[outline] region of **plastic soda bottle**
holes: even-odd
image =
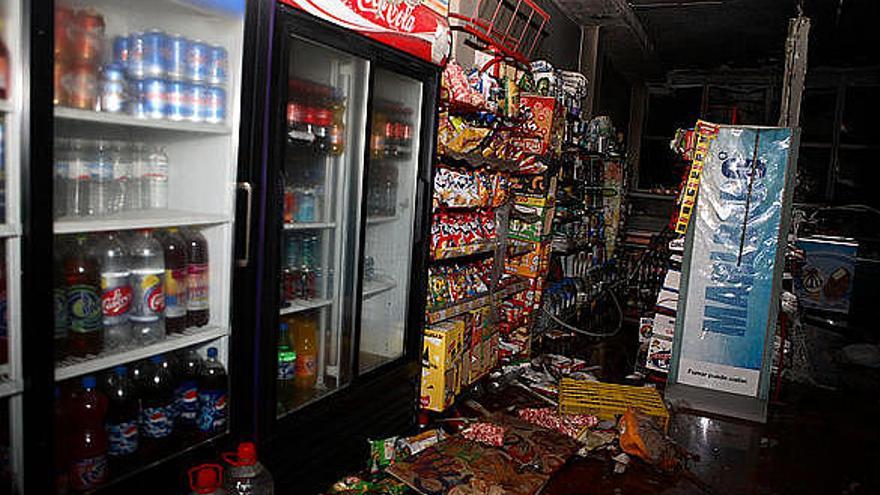
[[[199,403],[198,426],[200,431],[206,434],[213,434],[222,431],[226,426],[228,396],[227,398],[228,383],[226,370],[217,359],[218,353],[217,348],[211,347],[207,351],[208,359],[204,362],[199,385]]]
[[[203,464],[193,468],[188,471],[188,477],[191,493],[195,495],[225,495],[222,478],[223,478],[222,467],[216,464]]]
[[[109,399],[109,406],[105,424],[108,441],[108,455],[111,456],[111,460],[125,458],[135,453],[138,449],[139,443],[138,431],[139,409],[138,399],[135,395],[133,385],[128,376],[128,368],[124,366],[117,366],[107,378],[106,387],[106,392]]]
[[[108,447],[107,438],[104,428],[104,420],[107,409],[107,398],[96,389],[96,377],[87,375],[81,379],[80,386],[71,397],[69,415],[72,423],[69,439],[70,462],[69,481],[72,489],[79,492],[87,491],[97,488],[106,482],[108,476],[107,453]]]
[[[161,354],[150,357],[148,369],[142,370],[144,378],[141,384],[141,406],[139,431],[144,450],[153,453],[161,451],[174,432],[174,387],[169,370],[163,366],[164,358]]]
[[[131,272],[127,252],[117,233],[111,232],[99,242],[97,255],[101,268],[101,302],[104,332],[104,345],[106,349],[124,348],[133,344],[133,337],[128,315],[132,304],[132,289],[130,281]]]
[[[187,327],[187,266],[186,245],[177,228],[171,228],[160,238],[164,253],[165,273],[165,283],[164,287],[165,303],[165,327],[167,334],[181,332]]]
[[[287,323],[281,322],[279,330],[279,335],[277,348],[278,360],[277,385],[277,394],[280,405],[280,409],[285,410],[289,407],[295,392],[294,385],[296,354],[291,343],[289,327]]]
[[[317,380],[317,349],[316,345],[317,339],[317,324],[314,315],[310,314],[306,315],[300,314],[291,320],[293,328],[294,349],[296,353],[294,387],[301,390],[314,388]]]
[[[96,259],[91,255],[87,245],[88,238],[81,235],[66,253],[63,264],[63,270],[67,292],[67,314],[69,334],[68,339],[68,350],[71,355],[82,356],[100,353],[103,343],[100,292],[100,276]]]
[[[196,427],[199,411],[199,381],[201,376],[203,361],[195,350],[184,350],[178,361],[178,367],[177,371],[178,383],[175,393],[177,424],[182,428],[188,428],[192,429]]]
[[[196,230],[189,229],[184,232],[185,239],[187,246],[187,323],[190,327],[194,326],[199,327],[207,325],[210,319],[209,310],[209,273],[208,250],[207,242],[202,234]]]
[[[131,284],[133,293],[130,314],[135,340],[142,345],[150,344],[165,338],[164,315],[165,304],[164,297],[164,286],[165,268],[162,247],[153,237],[149,229],[138,230],[134,236],[129,247],[129,254],[131,261]]]
[[[67,292],[62,260],[64,253],[64,245],[60,242],[55,242],[55,254],[53,262],[53,291],[54,313],[54,356],[56,361],[64,358],[67,354],[68,329]]]
[[[227,495],[274,495],[274,482],[270,472],[258,461],[254,442],[243,442],[238,445],[237,452],[226,452],[222,456],[229,466],[226,471],[225,486]]]

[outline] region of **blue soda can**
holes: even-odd
[[[187,99],[187,104],[191,109],[189,116],[189,120],[193,122],[204,122],[206,111],[205,109],[207,101],[207,87],[199,84],[188,84]]]
[[[166,36],[162,31],[153,29],[143,34],[144,48],[144,70],[145,78],[158,78],[163,76],[165,71],[164,49]]]
[[[208,47],[207,70],[207,74],[208,84],[219,86],[226,84],[228,69],[228,56],[225,48],[218,45],[212,45]]]
[[[128,95],[126,89],[126,80],[123,68],[118,64],[113,63],[105,66],[102,75],[99,97],[99,102],[100,110],[104,112],[120,113],[125,111],[128,101]]]
[[[189,84],[181,81],[171,81],[166,83],[166,101],[165,114],[166,118],[176,121],[189,120],[193,108],[189,96]]]
[[[129,41],[128,63],[126,67],[128,75],[131,79],[141,80],[146,77],[145,60],[145,37],[144,33],[138,32],[130,34]]]
[[[208,45],[198,39],[187,44],[186,69],[186,77],[191,81],[201,83],[207,82],[208,70],[207,64],[208,58]]]
[[[131,80],[129,83],[129,91],[131,96],[131,100],[129,106],[129,111],[131,115],[137,118],[148,118],[145,101],[145,90],[144,92],[145,85],[143,80]]]
[[[143,101],[146,117],[154,119],[160,119],[165,116],[166,84],[164,80],[156,78],[144,79],[143,88]]]
[[[205,122],[216,124],[225,121],[225,92],[222,88],[216,87],[208,87],[206,90],[206,101],[204,109],[204,118]]]
[[[189,41],[184,37],[178,34],[169,34],[165,40],[166,44],[165,51],[165,70],[167,79],[174,80],[180,80],[185,79],[186,75],[187,59],[187,53]]]
[[[124,70],[128,68],[128,64],[130,57],[130,53],[131,39],[127,36],[116,36],[113,41],[113,63],[117,64]]]

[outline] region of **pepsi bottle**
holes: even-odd
[[[177,426],[181,429],[196,429],[199,412],[199,383],[202,370],[202,359],[195,350],[184,350],[178,359],[177,373],[178,383],[175,393],[177,420]]]
[[[124,366],[117,366],[107,378],[105,392],[109,400],[108,412],[105,421],[105,427],[108,438],[108,453],[111,463],[119,463],[138,451],[139,441],[138,431],[139,409],[138,400],[134,392],[134,386],[128,376],[128,368]]]
[[[216,348],[212,347],[207,350],[208,358],[204,364],[199,385],[199,403],[198,426],[201,433],[208,436],[221,432],[225,429],[227,420],[227,398],[228,383],[226,370],[221,363],[217,360],[218,352]]]
[[[148,367],[143,370],[144,376],[141,386],[141,397],[140,434],[145,454],[149,457],[161,454],[167,447],[174,431],[174,387],[170,371],[165,366],[165,361],[163,355],[157,355],[150,358]]]

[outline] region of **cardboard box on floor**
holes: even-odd
[[[433,411],[441,412],[452,404],[461,387],[465,323],[463,319],[459,318],[441,322],[425,328],[424,333],[422,359],[420,403],[422,408]]]

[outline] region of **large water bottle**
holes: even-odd
[[[88,153],[87,167],[90,179],[90,184],[88,200],[88,216],[103,216],[109,213],[112,200],[112,185],[114,172],[109,143],[102,140],[95,143],[93,149]]]
[[[158,146],[150,149],[145,164],[146,168],[143,178],[144,182],[143,186],[145,203],[146,209],[165,209],[168,205],[168,158],[166,153],[164,147]]]
[[[113,166],[113,182],[111,188],[110,208],[108,209],[108,213],[118,213],[126,210],[126,202],[132,186],[132,163],[131,154],[126,143],[119,141],[115,141],[110,144],[109,152]]]
[[[87,141],[80,139],[72,139],[67,152],[68,166],[69,173],[66,191],[67,199],[66,215],[76,217],[87,215],[90,178],[87,164],[88,154],[88,145]]]
[[[97,255],[100,264],[102,293],[101,298],[104,332],[104,349],[120,349],[132,346],[134,342],[129,316],[132,303],[133,292],[130,279],[131,273],[129,257],[125,247],[121,241],[118,234],[111,232],[99,242]]]
[[[274,495],[274,483],[271,474],[257,459],[256,448],[252,442],[241,442],[235,453],[224,453],[222,457],[229,465],[226,472],[225,485],[227,495]]]
[[[54,175],[53,206],[54,218],[59,218],[67,215],[67,187],[70,174],[69,158],[70,146],[70,140],[56,139],[54,145]]]
[[[131,174],[130,189],[125,199],[124,210],[128,211],[135,210],[140,210],[146,207],[143,194],[143,178],[146,168],[145,162],[148,156],[148,151],[146,147],[143,143],[134,143],[130,149],[131,157]]]
[[[163,252],[162,247],[153,237],[150,229],[144,229],[136,232],[131,241],[129,248],[130,263],[131,269],[132,302],[129,318],[131,322],[135,340],[143,346],[165,339],[164,314],[165,305],[164,298],[164,280],[165,272]]]

